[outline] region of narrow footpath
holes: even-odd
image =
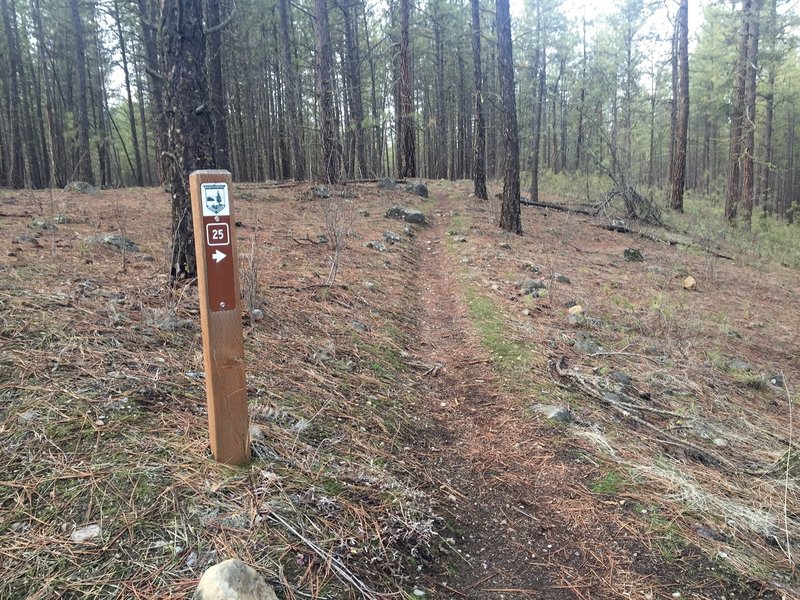
[[[596,472],[588,459],[571,444],[569,432],[542,423],[524,410],[535,398],[510,397],[503,392],[487,351],[482,347],[469,316],[460,281],[458,257],[447,249],[447,235],[454,203],[434,190],[436,205],[432,226],[420,232],[417,239],[420,249],[418,290],[420,311],[419,352],[429,364],[441,365],[422,385],[431,424],[419,446],[420,462],[429,466],[425,477],[448,499],[437,509],[455,525],[451,533],[453,552],[448,569],[427,577],[427,594],[437,598],[547,598],[719,598],[732,590],[695,550],[669,563],[653,545],[642,542],[649,538],[643,521],[622,503],[591,493],[591,484]],[[758,597],[748,588],[737,585],[734,598]]]

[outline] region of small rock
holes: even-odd
[[[78,543],[83,543],[103,537],[102,536],[102,530],[100,526],[96,524],[92,524],[74,530],[70,536],[70,541]]]
[[[363,209],[358,211],[358,214],[363,217],[369,217],[370,215],[369,211]]]
[[[378,241],[370,241],[365,244],[365,247],[376,250],[380,252],[383,252],[387,250],[387,248],[382,242]]]
[[[406,236],[410,237],[414,237],[415,234],[412,228],[408,226],[404,226],[403,231]]]
[[[567,318],[568,325],[576,326],[585,323],[585,318],[580,314],[569,314]]]
[[[586,354],[597,354],[605,351],[605,349],[599,344],[587,335],[577,340],[573,344],[574,348]]]
[[[541,269],[535,266],[531,263],[525,263],[523,266],[524,269],[529,271],[535,274],[539,274],[541,273]]]
[[[383,178],[378,181],[377,185],[378,189],[386,189],[391,190],[395,189],[397,185],[395,180],[391,178]]]
[[[384,217],[389,218],[403,220],[409,223],[416,224],[425,224],[425,215],[420,211],[411,209],[407,209],[398,205],[396,205],[387,210]]]
[[[628,248],[624,250],[624,260],[628,262],[644,262],[643,255],[639,249],[632,248]]]
[[[782,388],[785,386],[784,379],[781,375],[770,375],[768,379],[770,383],[774,386]]]
[[[575,304],[568,309],[568,313],[571,315],[581,315],[585,312],[583,306],[579,304]]]
[[[715,437],[717,438],[713,438],[712,442],[714,446],[721,447],[727,447],[727,442],[723,438]]]
[[[428,198],[428,191],[427,187],[424,183],[420,182],[409,182],[405,187],[406,192],[414,194],[418,196]]]
[[[263,318],[264,314],[262,310],[258,309],[253,309],[251,313],[252,318],[255,320],[259,320]]]
[[[399,235],[392,231],[386,230],[383,234],[384,239],[387,243],[392,244],[400,243],[402,240]]]
[[[545,283],[541,280],[527,279],[522,279],[516,283],[516,288],[520,290],[524,294],[532,294],[536,290],[545,289],[546,287]]]
[[[354,329],[358,331],[364,332],[369,331],[369,329],[368,325],[356,320],[352,320],[354,321],[351,321],[350,326]]]
[[[139,246],[126,237],[114,234],[106,234],[99,236],[93,236],[89,237],[84,240],[86,244],[100,243],[112,246],[121,251],[124,250],[130,252],[139,252]]]
[[[693,291],[696,290],[697,283],[695,279],[691,276],[687,276],[683,283],[683,288],[689,291]]]
[[[339,194],[340,197],[346,199],[353,199],[357,198],[357,195],[353,190],[349,189],[343,189]]]
[[[54,219],[55,223],[60,224],[68,224],[73,223],[73,219],[67,215],[63,214],[58,214],[60,215],[56,215]]]
[[[465,243],[468,241],[466,237],[462,236],[458,236],[454,237],[454,242],[459,243]]]
[[[498,244],[498,247],[502,249],[511,250],[512,248],[512,246],[507,242],[502,242]]]
[[[427,594],[424,591],[417,588],[416,587],[413,591],[413,595],[416,597],[423,597]]]
[[[203,573],[192,600],[278,600],[274,591],[255,570],[238,559],[229,559],[211,567]]]
[[[568,408],[554,405],[544,405],[538,404],[531,407],[534,411],[546,417],[546,419],[565,423],[568,423],[572,421],[572,416],[570,411]]]
[[[524,316],[530,316],[531,312],[530,309],[526,308],[521,311]]]
[[[90,184],[86,182],[80,181],[74,181],[69,183],[65,186],[64,191],[84,194],[88,194],[93,195],[97,193],[97,188]]]
[[[553,280],[559,283],[570,284],[571,284],[571,280],[566,276],[562,274],[556,272],[553,276]]]
[[[36,246],[40,246],[41,245],[37,238],[33,235],[25,233],[13,239],[13,243],[27,243],[32,244]]]
[[[610,378],[625,387],[630,386],[631,380],[629,376],[622,371],[614,370],[609,375]]]
[[[57,230],[57,226],[43,218],[36,218],[31,222],[30,227],[34,229],[40,229],[46,231],[53,230]]]
[[[329,240],[327,236],[323,234],[318,234],[315,238],[315,240],[314,240],[316,244],[327,244]]]
[[[366,290],[373,291],[376,289],[376,285],[374,282],[370,281],[366,281],[362,283]]]
[[[264,434],[259,425],[255,424],[256,423],[251,423],[249,427],[249,436],[251,441],[260,441],[264,440]]]
[[[312,189],[312,193],[313,197],[318,198],[326,199],[331,197],[331,192],[327,187],[319,185],[321,186],[316,186]]]
[[[752,372],[754,369],[754,367],[748,363],[736,358],[734,358],[728,361],[728,369],[745,372]]]

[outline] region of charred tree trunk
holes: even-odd
[[[500,219],[500,227],[505,231],[521,234],[522,230],[520,214],[520,187],[518,130],[517,125],[511,23],[508,0],[496,0],[496,19],[500,89],[500,98],[502,107],[503,141],[505,170]]]
[[[120,51],[128,109],[129,123],[131,130],[132,143],[134,152],[135,170],[134,174],[136,185],[140,187],[144,185],[144,180],[142,162],[137,130],[136,117],[134,109],[128,61],[127,49],[121,21],[119,6],[119,0],[114,0],[113,6]]]
[[[191,204],[188,187],[188,179],[191,172],[198,169],[215,168],[214,152],[213,122],[208,106],[206,63],[206,50],[201,0],[164,0],[162,5],[161,26],[162,53],[164,65],[166,101],[168,124],[168,160],[164,162],[168,167],[168,180],[171,184],[172,200],[172,225],[173,245],[170,280],[174,287],[179,281],[196,278],[197,273]]]
[[[161,72],[158,44],[154,22],[157,18],[156,14],[148,0],[137,0],[139,11],[139,16],[142,33],[143,47],[148,78],[151,109],[155,132],[156,158],[157,178],[162,185],[168,183],[167,170],[164,153],[167,152],[167,135],[168,126],[166,108],[164,100],[164,76]]]
[[[347,59],[347,73],[349,86],[350,114],[350,124],[348,128],[353,131],[356,158],[358,165],[357,173],[364,179],[371,170],[367,161],[365,134],[363,127],[364,115],[361,74],[360,66],[361,62],[358,34],[357,20],[353,19],[350,5],[341,6],[344,22],[344,31]]]

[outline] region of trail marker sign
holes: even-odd
[[[239,299],[238,263],[235,238],[230,230],[233,213],[230,172],[222,170],[202,170],[191,173],[190,181],[199,291],[210,443],[213,455],[217,461],[229,464],[240,465],[250,462],[249,419],[247,405],[243,337]]]

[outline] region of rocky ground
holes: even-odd
[[[0,193],[0,344],[0,597],[185,598],[206,568],[235,556],[256,568],[283,598],[396,597],[479,598],[784,598],[797,596],[797,477],[791,399],[800,376],[798,323],[788,316],[798,301],[797,270],[673,231],[609,232],[600,218],[547,209],[523,207],[524,236],[505,235],[495,227],[498,204],[471,198],[469,182],[428,182],[426,199],[420,186],[361,184],[320,189],[307,185],[240,185],[235,189],[250,405],[256,461],[240,470],[215,464],[208,453],[196,287],[167,289],[169,197],[153,189]]]

